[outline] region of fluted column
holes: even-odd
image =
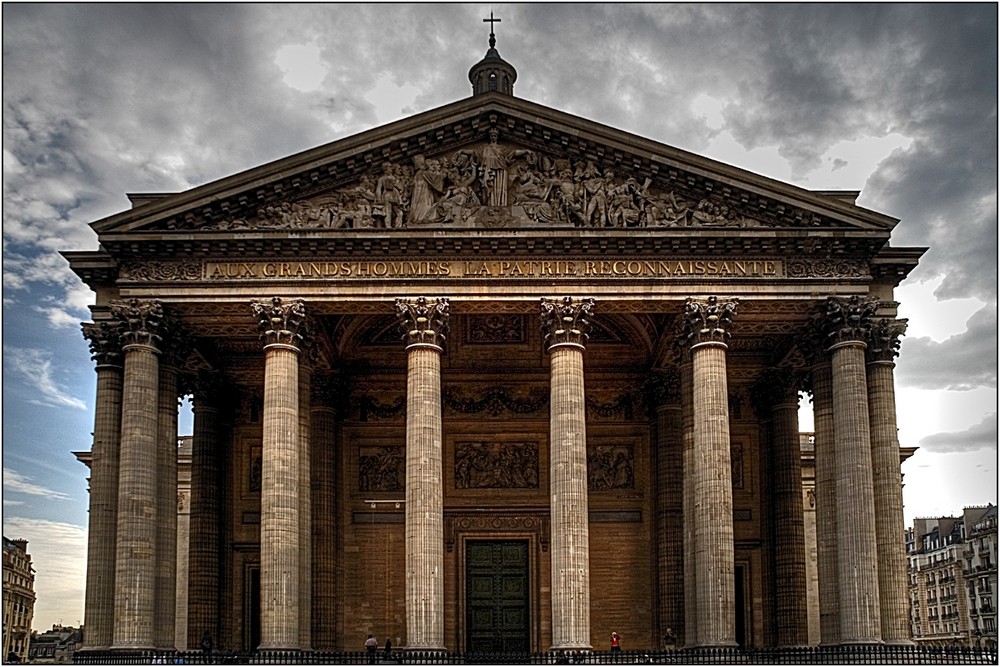
[[[299,634],[300,647],[304,650],[312,648],[312,587],[313,583],[312,556],[311,449],[311,388],[312,365],[309,352],[316,353],[311,345],[300,358],[299,373],[299,463],[300,467],[299,512],[300,565],[299,570],[300,611]]]
[[[695,519],[696,515],[694,487],[695,480],[693,390],[690,347],[682,345],[681,355],[680,378],[683,483],[682,494],[683,531],[684,623],[681,644],[686,647],[698,646],[697,609],[697,571],[695,567]]]
[[[277,296],[269,302],[252,301],[251,307],[258,320],[265,351],[262,462],[261,523],[260,531],[261,549],[261,650],[300,650],[300,581],[301,555],[300,492],[305,480],[301,479],[299,423],[299,349],[307,332],[305,306],[301,299],[285,304]]]
[[[654,374],[651,383],[651,403],[655,410],[656,428],[656,533],[658,614],[657,639],[660,644],[668,632],[683,633],[684,621],[684,542],[677,537],[683,534],[683,447],[682,410],[680,396],[680,377],[677,368],[671,368],[664,372]]]
[[[83,323],[83,335],[89,341],[97,375],[93,444],[91,449],[88,548],[85,601],[85,622],[84,649],[108,649],[113,639],[115,589],[115,552],[117,525],[119,451],[121,431],[122,389],[122,363],[120,322]]]
[[[751,389],[757,413],[771,420],[771,441],[765,445],[771,448],[770,468],[770,498],[774,571],[775,606],[774,622],[776,645],[782,647],[804,646],[808,644],[808,611],[806,593],[806,571],[801,474],[801,456],[798,421],[798,394],[799,378],[787,369],[768,369]]]
[[[811,368],[811,381],[813,398],[817,553],[817,565],[821,645],[835,645],[840,643],[839,574],[837,562],[837,545],[838,541],[836,495],[836,455],[834,433],[831,365],[822,350]]]
[[[698,646],[711,647],[735,646],[735,615],[734,546],[726,352],[737,301],[733,300],[720,304],[714,296],[704,302],[688,299],[685,306],[685,322],[687,326],[687,340],[691,347],[693,392],[693,469],[695,566]]]
[[[886,643],[903,644],[912,643],[908,586],[907,558],[905,550],[902,486],[894,388],[894,359],[898,352],[901,337],[905,331],[907,321],[882,318],[875,322],[868,341],[867,381],[873,474],[880,609],[882,638]]]
[[[337,487],[336,446],[337,389],[330,377],[313,377],[311,409],[312,505],[313,566],[312,599],[313,606],[312,627],[312,647],[323,652],[337,649],[337,581],[336,574],[337,554],[336,491]]]
[[[178,420],[179,368],[190,348],[189,340],[177,323],[164,321],[159,373],[158,407],[157,478],[156,600],[154,616],[154,639],[157,649],[174,650],[176,637],[177,543],[178,513],[177,501],[178,485]]]
[[[837,523],[841,530],[849,529],[851,535],[867,537],[857,539],[844,537],[838,540],[838,571],[840,607],[840,640],[842,644],[881,643],[881,629],[877,558],[871,448],[865,361],[865,341],[877,303],[855,296],[848,299],[832,297],[826,301],[823,322],[831,355],[833,412],[836,455],[836,493]]]
[[[124,363],[122,426],[119,467],[119,485],[116,545],[116,566],[115,621],[112,649],[154,649],[154,616],[156,600],[157,496],[157,457],[159,386],[159,334],[163,313],[160,302],[132,299],[128,301],[114,301],[111,305],[112,315],[124,324],[122,332]]]
[[[425,650],[444,650],[444,581],[443,484],[440,359],[448,328],[449,304],[447,299],[428,300],[422,297],[415,300],[397,299],[395,305],[407,353],[407,371],[405,532],[407,647]]]
[[[594,299],[587,299],[574,303],[569,296],[560,302],[541,299],[543,345],[550,356],[550,477],[552,650],[573,649],[590,649],[589,511],[588,504],[585,401],[583,365],[583,354],[589,334]]]
[[[200,373],[193,383],[193,424],[191,478],[191,499],[188,553],[188,627],[187,645],[192,648],[200,646],[203,635],[208,632],[216,643],[221,640],[221,606],[220,602],[222,505],[222,483],[220,447],[219,398],[225,391],[222,377],[214,373]]]

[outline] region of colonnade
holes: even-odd
[[[167,515],[175,510],[176,456],[176,403],[180,344],[164,342],[164,314],[159,302],[134,300],[112,304],[112,319],[83,326],[97,362],[98,381],[91,482],[91,519],[86,601],[87,649],[167,649],[173,641],[174,557]],[[811,370],[816,417],[817,501],[822,638],[824,643],[904,642],[909,635],[898,450],[895,433],[892,360],[902,330],[894,321],[874,320],[874,302],[829,298],[816,319],[817,359]],[[251,303],[263,340],[264,366],[260,560],[261,649],[310,649],[313,644],[312,597],[330,599],[330,587],[314,585],[316,570],[332,575],[332,564],[313,559],[311,535],[330,529],[316,520],[313,509],[330,505],[334,490],[310,485],[312,465],[333,465],[315,454],[332,448],[312,446],[311,439],[332,437],[332,416],[310,405],[311,374],[302,354],[311,332],[304,302],[275,299]],[[726,356],[738,301],[686,300],[678,337],[681,352],[679,402],[659,414],[664,432],[680,439],[681,495],[658,519],[658,526],[683,528],[683,547],[661,550],[660,564],[683,572],[683,600],[668,600],[669,613],[683,614],[683,643],[688,646],[735,646],[734,535]],[[550,358],[550,480],[552,649],[590,649],[591,630],[584,361],[594,300],[542,300],[540,310],[544,347]],[[405,523],[407,646],[444,651],[444,543],[440,358],[448,333],[448,299],[395,301],[407,356]],[[190,633],[206,628],[220,636],[220,511],[206,491],[220,480],[214,437],[217,404],[203,380],[195,386],[195,433],[192,487]],[[795,619],[805,597],[800,508],[794,509],[799,479],[777,480],[778,519],[792,531],[777,548],[778,575],[790,580],[775,601],[779,618]],[[777,456],[797,461],[797,429],[791,399],[776,402],[772,416]],[[805,643],[800,632],[778,636],[781,645]]]

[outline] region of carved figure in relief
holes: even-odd
[[[507,150],[498,145],[499,131],[492,127],[489,133],[489,143],[482,149],[481,168],[481,182],[483,187],[485,206],[507,206],[509,181],[508,170],[516,159],[529,155],[531,151],[521,150]]]
[[[389,228],[398,228],[404,225],[402,204],[403,200],[403,192],[398,179],[393,173],[393,165],[387,162],[382,165],[383,173],[376,183],[374,196],[379,205],[375,212],[376,227]]]
[[[447,184],[447,188],[441,201],[437,206],[438,216],[442,222],[448,223],[466,220],[476,208],[481,205],[480,199],[472,187],[477,177],[477,165],[478,157],[467,151],[459,151],[453,158],[445,174]]]
[[[415,155],[414,160],[414,170],[408,223],[434,222],[437,213],[436,206],[438,199],[444,192],[444,176],[436,164],[430,164],[423,155]]]
[[[359,457],[359,491],[382,492],[399,491],[403,489],[403,477],[405,470],[405,462],[401,447],[383,447],[365,448]]]
[[[594,227],[608,226],[607,205],[607,183],[613,183],[614,175],[613,171],[609,170],[602,176],[598,170],[593,164],[588,162],[582,174],[583,178],[582,183],[586,204],[584,218],[587,226]]]

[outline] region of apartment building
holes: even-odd
[[[996,645],[996,612],[993,600],[996,587],[996,506],[989,505],[984,507],[969,507],[958,517],[918,518],[906,533],[909,568],[909,587],[911,606],[911,624],[914,641],[925,644],[981,646]]]
[[[27,540],[13,540],[3,537],[3,657],[5,662],[26,661],[28,656],[34,605],[35,601],[34,584],[35,575],[30,556],[27,551]]]

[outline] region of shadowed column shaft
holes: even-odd
[[[777,646],[804,646],[808,644],[808,616],[806,593],[806,574],[801,474],[801,457],[797,411],[799,406],[789,399],[771,409],[774,453],[773,489],[775,533],[775,578],[777,582]]]
[[[154,649],[154,618],[156,583],[155,563],[157,512],[157,462],[159,363],[156,348],[142,343],[124,346],[125,357],[123,391],[122,429],[120,453],[118,517],[116,559],[115,623],[112,648],[133,649]]]
[[[726,349],[725,345],[709,343],[693,346],[694,483],[695,527],[695,564],[697,588],[697,611],[698,645],[703,646],[735,646],[734,546],[732,508],[732,490],[726,366]]]
[[[873,473],[881,627],[883,640],[892,643],[911,643],[907,561],[905,547],[902,490],[893,375],[894,362],[878,361],[867,364],[867,373]]]
[[[659,605],[658,643],[662,643],[668,629],[675,633],[682,630],[684,617],[683,518],[683,457],[681,407],[679,403],[658,406],[656,411],[657,425],[657,537]]]
[[[299,457],[299,538],[300,542],[299,589],[300,616],[299,623],[299,644],[302,649],[310,649],[312,644],[312,539],[311,472],[311,412],[310,408],[311,396],[311,370],[307,364],[300,364],[299,369]]]
[[[444,650],[444,624],[443,591],[444,561],[441,395],[440,374],[440,348],[435,345],[418,344],[408,347],[406,450],[406,505],[405,509],[407,637],[407,647],[415,649]]]
[[[551,546],[553,637],[553,649],[590,649],[589,532],[584,384],[583,371],[583,348],[578,345],[567,344],[550,348],[550,450]]]
[[[300,540],[300,469],[298,349],[286,344],[273,344],[265,346],[265,364],[262,455],[261,539],[261,649],[299,649],[300,598],[299,581],[301,563]]]
[[[328,651],[337,649],[337,629],[336,607],[337,593],[336,576],[336,456],[336,410],[331,406],[314,403],[311,409],[312,504],[313,562],[314,575],[312,584],[313,604],[312,633],[313,647],[317,650]]]
[[[838,581],[840,596],[840,641],[844,644],[881,642],[881,630],[875,534],[874,500],[866,377],[864,352],[865,346],[862,342],[848,341],[832,347],[833,412],[836,453],[836,493],[837,523],[842,539],[838,540]],[[866,536],[862,539],[853,539],[842,535],[849,526],[850,535]]]
[[[819,600],[821,645],[839,645],[840,637],[839,588],[838,583],[839,576],[837,548],[838,536],[837,524],[836,465],[831,368],[829,363],[822,363],[812,367],[814,426],[816,515],[817,537],[817,566],[819,585]]]
[[[217,641],[220,637],[220,622],[221,613],[219,601],[221,518],[220,476],[218,411],[205,395],[196,394],[193,404],[193,426],[191,480],[191,503],[189,547],[188,647],[199,647],[203,636],[206,631]]]
[[[682,438],[683,496],[682,500],[683,520],[684,630],[682,642],[684,646],[698,646],[697,609],[697,572],[695,566],[695,497],[694,490],[695,474],[694,451],[694,426],[692,368],[690,362],[681,366],[680,372],[682,412]]]
[[[110,647],[113,639],[115,592],[115,551],[117,527],[119,447],[121,432],[122,394],[122,367],[114,365],[97,365],[94,437],[90,470],[90,500],[85,618],[84,648],[103,649]]]
[[[158,649],[173,650],[175,646],[177,545],[177,490],[178,470],[177,466],[178,382],[178,370],[171,365],[161,362],[159,376],[159,406],[157,456],[157,518],[156,555],[156,602],[154,618],[154,640]]]

